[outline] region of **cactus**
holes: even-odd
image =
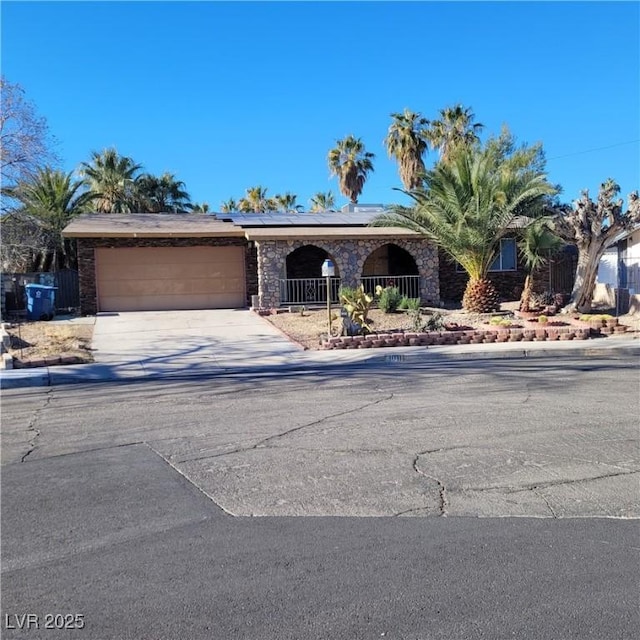
[[[354,289],[349,288],[341,289],[339,293],[340,301],[343,307],[346,311],[350,320],[358,325],[368,332],[371,332],[371,329],[367,322],[367,316],[374,298],[364,291],[364,287],[361,285]]]

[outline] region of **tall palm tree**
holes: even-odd
[[[347,196],[352,204],[356,204],[366,181],[368,173],[373,172],[373,159],[376,155],[366,151],[362,140],[351,135],[337,141],[337,146],[328,153],[328,163],[331,174],[338,177],[341,194]]]
[[[260,186],[257,186],[246,189],[246,195],[238,202],[239,210],[243,212],[262,213],[269,211],[273,211],[277,210],[277,206],[273,199],[267,197],[267,189]]]
[[[277,210],[286,212],[287,213],[299,213],[303,209],[302,205],[296,203],[297,199],[297,195],[287,192],[283,194],[278,194],[274,197],[274,201],[277,207]]]
[[[548,218],[539,218],[527,225],[522,231],[518,246],[527,273],[520,301],[520,311],[529,311],[534,290],[534,279],[536,271],[546,264],[550,256],[559,250],[563,244],[562,240],[552,232],[550,225],[552,221]]]
[[[90,191],[94,195],[95,208],[97,212],[106,213],[131,213],[134,197],[134,183],[141,166],[128,157],[119,155],[114,147],[100,152],[92,152],[90,163],[82,162],[80,171]]]
[[[314,195],[310,200],[311,205],[311,211],[313,212],[330,211],[334,209],[335,205],[335,198],[333,193],[331,191],[327,192],[319,192]]]
[[[425,134],[432,147],[439,150],[441,159],[446,162],[450,159],[455,150],[461,146],[471,146],[479,143],[479,134],[485,126],[474,122],[475,116],[470,108],[466,108],[459,104],[452,107],[448,107],[440,110],[440,119],[431,122]]]
[[[136,179],[134,185],[134,198],[139,212],[146,213],[163,213],[167,212],[184,213],[191,209],[190,197],[185,188],[184,182],[177,180],[173,174],[165,173],[159,177],[149,174],[143,174]]]
[[[400,176],[405,189],[410,190],[420,186],[425,170],[423,156],[428,147],[427,128],[430,122],[418,113],[405,109],[403,113],[391,113],[393,121],[389,128],[387,136],[384,140],[389,156],[395,158],[398,164]]]
[[[227,200],[222,202],[220,206],[220,211],[223,213],[228,213],[235,212],[239,211],[239,206],[237,202],[232,197]]]
[[[463,307],[470,312],[490,312],[498,307],[497,292],[488,277],[488,272],[499,250],[500,240],[520,217],[537,215],[546,199],[556,193],[556,188],[547,182],[544,172],[526,166],[515,168],[519,164],[495,151],[494,147],[460,147],[449,163],[440,162],[426,174],[424,187],[406,193],[415,200],[414,207],[395,207],[390,213],[379,216],[373,223],[377,225],[399,226],[415,230],[434,240],[451,258],[459,263],[470,277],[463,298]],[[532,158],[537,149],[520,149],[515,153]]]
[[[87,211],[89,204],[94,196],[90,192],[82,191],[84,185],[82,181],[74,180],[72,172],[68,173],[46,167],[41,169],[31,178],[10,189],[10,196],[20,203],[14,222],[21,223],[33,238],[33,230],[38,229],[41,247],[33,247],[32,257],[40,263],[39,268],[43,270],[51,269],[74,268],[78,265],[75,249],[75,242],[62,236],[62,231],[72,218]]]

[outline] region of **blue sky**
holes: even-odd
[[[585,187],[595,196],[600,182],[611,176],[620,184],[623,196],[640,187],[640,4],[636,2],[131,2],[18,2],[2,1],[2,72],[9,81],[21,84],[59,141],[58,150],[68,171],[89,158],[90,152],[114,146],[153,173],[169,171],[185,182],[194,202],[207,201],[214,211],[229,197],[241,198],[247,186],[262,185],[272,195],[291,190],[305,207],[314,192],[332,190],[343,205],[336,178],[330,179],[325,156],[338,139],[353,133],[377,156],[360,202],[389,203],[402,199],[392,188],[401,186],[396,166],[387,156],[382,143],[394,112],[407,107],[433,119],[443,107],[459,103],[471,107],[489,135],[507,123],[520,142],[543,142],[551,181],[563,185],[563,200],[574,200]]]

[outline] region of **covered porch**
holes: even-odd
[[[255,229],[247,230],[247,236],[256,246],[258,267],[258,299],[260,308],[276,308],[281,306],[325,304],[329,296],[333,304],[338,302],[338,292],[341,286],[355,287],[362,284],[367,292],[374,293],[377,286],[396,286],[402,294],[412,298],[420,298],[423,303],[439,303],[438,252],[433,244],[409,230],[371,227],[355,228],[317,228]],[[321,274],[322,262],[329,257],[335,265],[335,277],[330,279],[329,286]]]

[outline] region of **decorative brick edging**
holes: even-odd
[[[14,357],[13,366],[16,369],[46,367],[59,365],[82,364],[88,364],[87,360],[77,356],[53,356],[39,359],[25,359],[21,360]]]
[[[370,334],[366,336],[348,336],[325,339],[321,347],[326,350],[337,349],[357,349],[408,346],[429,346],[475,344],[488,344],[504,342],[532,341],[579,340],[585,340],[590,337],[591,329],[584,327],[565,326],[533,329],[525,328],[511,328],[433,332],[403,332]]]

